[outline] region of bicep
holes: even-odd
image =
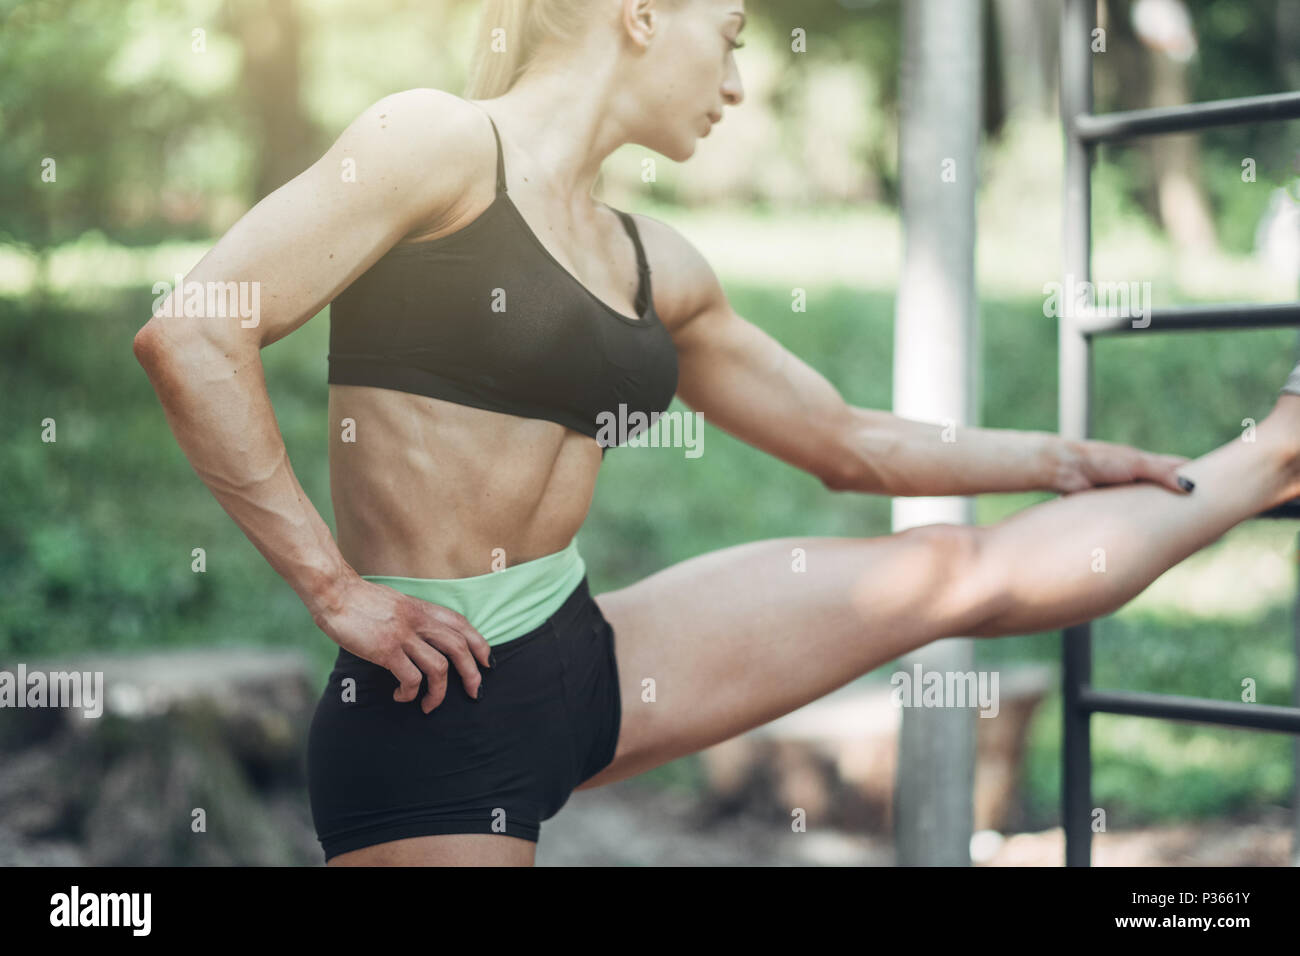
[[[306,322],[422,220],[449,207],[464,187],[454,150],[446,148],[459,136],[463,142],[465,119],[437,90],[420,90],[387,97],[364,111],[313,165],[260,201],[232,226],[185,277],[183,286],[148,323],[155,333],[175,345],[196,337],[226,350],[260,347],[282,338]],[[196,323],[193,310],[240,296],[240,317],[231,317],[229,308]],[[445,168],[430,173],[430,155],[440,154],[451,157]]]

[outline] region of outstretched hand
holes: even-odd
[[[1195,485],[1188,479],[1181,479],[1177,471],[1190,460],[1186,457],[1152,453],[1131,446],[1095,440],[1066,440],[1063,445],[1054,491],[1065,494],[1095,487],[1143,481],[1151,481],[1179,494],[1189,494]]]

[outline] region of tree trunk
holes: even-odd
[[[1061,13],[1060,0],[993,0],[994,16],[1000,52],[1000,68],[1005,109],[1009,117],[1021,112],[1037,115],[1050,115],[1056,110],[1058,65],[1057,26]]]
[[[244,54],[241,96],[252,122],[257,150],[257,169],[254,182],[255,196],[260,199],[302,172],[314,159],[309,125],[302,112],[300,98],[301,25],[294,0],[226,0],[225,25],[239,40]]]
[[[1215,227],[1200,179],[1198,134],[1180,134],[1153,137],[1150,147],[1156,180],[1158,206],[1162,224],[1176,246],[1187,251],[1202,252],[1217,249]],[[1186,66],[1155,49],[1151,52],[1152,62],[1151,107],[1181,105],[1190,102]]]

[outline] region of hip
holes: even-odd
[[[427,715],[420,710],[419,699],[399,703],[391,697],[398,684],[392,673],[341,648],[311,721],[307,758],[309,795],[318,835],[328,853],[380,841],[375,833],[408,835],[487,827],[494,811],[506,813],[515,834],[536,840],[538,825],[559,811],[575,788],[611,764],[618,744],[622,708],[613,631],[593,599],[585,574],[551,614],[533,629],[494,647],[495,666],[483,670],[482,699],[470,700],[453,668],[443,701]]]

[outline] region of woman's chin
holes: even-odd
[[[696,151],[701,135],[693,131],[684,133],[681,138],[652,145],[644,144],[661,155],[675,162],[683,162],[693,156]]]
[[[670,157],[677,162],[683,162],[693,156],[697,149],[699,141],[701,138],[698,134],[688,138],[681,144],[677,154]]]

